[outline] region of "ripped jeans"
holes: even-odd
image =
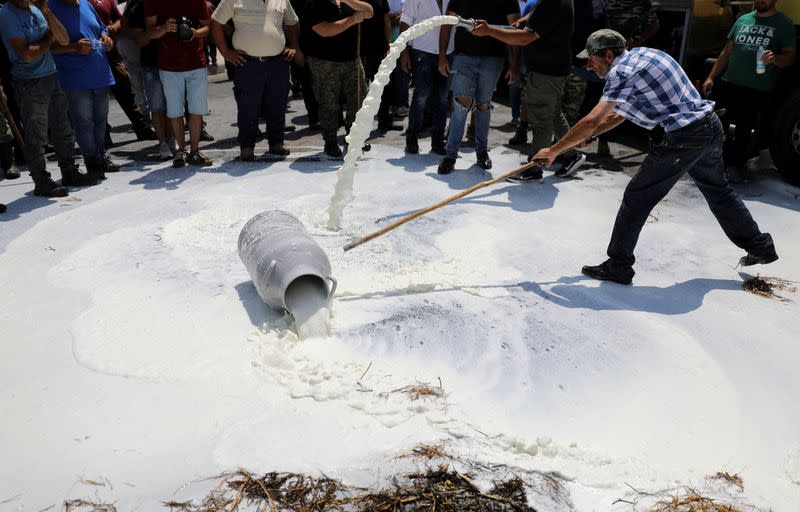
[[[504,57],[487,57],[462,54],[456,54],[453,61],[451,79],[451,88],[453,96],[453,103],[447,145],[447,158],[457,158],[459,146],[463,137],[468,114],[472,111],[474,115],[476,148],[478,152],[488,151],[488,137],[491,114],[491,102],[494,91],[503,69]]]

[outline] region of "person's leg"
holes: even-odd
[[[131,122],[134,132],[140,140],[143,140],[152,138],[152,131],[143,112],[136,103],[130,76],[121,58],[110,58],[109,61],[115,82],[111,87],[112,94]]]
[[[335,83],[333,76],[336,71],[337,67],[335,62],[309,57],[306,64],[310,66],[314,96],[318,102],[319,121],[323,139],[327,144],[336,142],[340,106],[339,97],[339,84]]]
[[[735,192],[728,184],[725,178],[722,156],[722,124],[716,120],[709,129],[714,134],[702,157],[688,172],[704,196],[709,207],[725,233],[732,242],[737,246],[756,256],[769,256],[776,252],[771,237],[768,233],[762,233],[749,211]]]
[[[446,158],[453,160],[457,158],[459,146],[463,138],[468,114],[473,109],[479,71],[478,66],[478,58],[459,54],[454,57],[451,77],[453,98],[451,119],[446,151]]]
[[[15,179],[20,177],[20,173],[15,164],[14,155],[13,139],[9,125],[4,114],[0,111],[0,166],[7,179]]]
[[[407,132],[407,138],[413,137],[415,141],[423,127],[425,108],[433,88],[434,84],[434,73],[438,74],[438,69],[434,64],[434,55],[420,50],[411,49],[410,52],[414,90],[410,106],[409,117]]]
[[[346,63],[342,63],[340,75],[343,79],[342,86],[342,90],[346,104],[345,128],[349,132],[352,125],[367,93],[367,85],[365,72],[360,59]]]
[[[447,125],[447,120],[449,113],[449,103],[450,83],[448,78],[441,75],[438,71],[438,56],[431,54],[426,55],[430,62],[432,84],[431,88],[432,100],[430,101],[431,107],[431,141],[433,150],[440,154],[446,154],[445,141],[445,132]]]
[[[610,259],[609,263],[613,269],[621,273],[628,273],[632,276],[632,267],[635,261],[634,252],[641,231],[651,211],[666,195],[689,166],[694,163],[691,158],[697,159],[696,151],[691,155],[683,155],[681,151],[664,145],[659,145],[645,158],[639,171],[627,185],[616,219],[607,252]],[[690,158],[684,161],[684,156]]]
[[[289,65],[281,54],[266,61],[264,77],[266,81],[263,93],[262,106],[267,123],[267,139],[271,151],[277,151],[283,147],[284,141],[285,113],[286,113],[285,102],[289,92]]]
[[[162,84],[167,106],[167,116],[171,130],[176,140],[179,153],[186,153],[186,145],[184,129],[184,104],[186,96],[186,88],[185,77],[183,73],[160,70],[159,75]]]
[[[151,113],[154,128],[160,144],[166,143],[167,137],[167,122],[165,113],[166,109],[166,100],[160,78],[158,69],[143,66],[142,71],[143,82],[145,94]]]
[[[50,94],[50,98],[48,115],[49,125],[48,133],[51,143],[54,147],[58,162],[63,174],[65,168],[72,169],[75,164],[73,152],[75,144],[74,132],[71,126],[69,116],[69,102],[60,85],[56,75],[52,75],[43,79],[47,81]]]
[[[492,102],[492,98],[499,79],[502,73],[504,62],[503,58],[495,57],[483,57],[478,59],[479,67],[476,84],[474,118],[475,125],[476,153],[482,153],[488,151],[488,137],[491,118]]]
[[[101,159],[98,155],[100,151],[96,144],[95,129],[95,113],[93,91],[88,89],[83,89],[65,93],[69,101],[69,114],[72,128],[75,130],[75,135],[79,147],[83,156],[87,169],[93,169],[98,167],[101,163]],[[102,133],[103,140],[105,135],[105,122],[103,122]]]
[[[28,169],[34,182],[49,179],[50,175],[46,168],[46,162],[43,148],[47,141],[49,98],[49,90],[40,82],[44,79],[15,79],[14,85],[20,111],[21,120],[25,127],[24,136],[24,151]]]
[[[564,94],[562,100],[562,110],[566,119],[568,126],[574,125],[580,119],[580,110],[586,94],[587,80],[575,75],[570,75],[565,83]],[[559,138],[564,135],[557,132]]]
[[[243,158],[248,159],[256,143],[259,133],[258,123],[262,107],[265,85],[267,78],[265,63],[253,60],[245,60],[244,65],[238,68],[233,81],[233,87],[237,108],[238,140]]]
[[[120,170],[119,166],[113,163],[107,153],[107,149],[105,145],[105,132],[109,111],[109,88],[99,88],[92,91],[93,104],[94,112],[93,116],[94,120],[94,132],[95,144],[98,152],[97,155],[103,163],[103,172],[116,172]]]
[[[548,147],[552,144],[555,125],[557,118],[561,123],[561,102],[563,94],[563,87],[567,77],[554,77],[530,71],[526,75],[526,86],[524,94],[524,100],[527,106],[528,121],[533,131],[532,145],[530,154],[536,154],[539,150]]]
[[[186,90],[188,106],[190,117],[189,127],[191,150],[193,154],[199,152],[199,145],[201,134],[203,127],[203,117],[209,114],[208,104],[208,70],[204,67],[187,72],[186,81],[187,88]]]

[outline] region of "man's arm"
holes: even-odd
[[[723,73],[727,66],[733,47],[733,42],[729,40],[719,55],[702,87],[703,94],[707,96],[713,88],[715,80]]]
[[[791,66],[794,64],[796,56],[796,47],[792,46],[792,47],[783,48],[780,54],[776,54],[770,50],[765,51],[761,60],[767,65],[772,64],[779,68],[783,68]]]
[[[540,38],[537,33],[526,30],[522,30],[511,28],[506,28],[490,26],[486,21],[480,20],[477,26],[472,32],[474,35],[483,37],[487,36],[492,37],[512,46],[526,46]]]
[[[145,23],[147,28],[148,37],[147,42],[153,39],[159,39],[168,33],[172,33],[177,32],[177,23],[175,19],[171,18],[167,20],[164,24],[158,25],[158,16],[150,16],[145,19]]]
[[[507,82],[509,85],[515,82],[519,79],[521,64],[521,48],[518,46],[512,46],[510,47],[512,55],[511,63],[508,71],[506,75]],[[515,13],[507,16],[508,24],[512,26],[519,20],[519,15]]]
[[[450,64],[447,58],[447,52],[452,32],[452,26],[448,25],[444,25],[440,27],[439,42],[439,62],[438,66],[440,74],[446,77],[450,75],[451,69]],[[447,15],[456,15],[455,13],[448,11]]]
[[[53,37],[52,33],[48,31],[44,38],[37,43],[29,44],[25,36],[14,37],[7,40],[7,41],[18,55],[26,62],[31,62],[39,58],[49,50],[53,41]]]
[[[579,121],[558,141],[548,148],[541,149],[531,160],[547,161],[547,165],[551,165],[558,155],[583,143],[592,137],[605,132],[621,124],[624,119],[614,111],[615,103],[606,101],[600,101],[591,112]]]
[[[39,8],[45,17],[49,28],[49,32],[52,33],[53,38],[59,45],[66,45],[70,43],[68,34],[62,23],[56,17],[49,8],[46,0],[33,0],[32,4]]]
[[[364,1],[360,0],[340,0],[349,6],[356,11],[364,13],[364,19],[371,19],[374,15],[374,10],[372,6],[368,3]]]
[[[54,42],[50,49],[52,54],[57,55],[73,53],[74,54],[86,55],[92,52],[92,41],[88,38],[84,38],[66,45],[59,45]]]
[[[193,30],[193,35],[192,40],[199,38],[204,38],[208,36],[209,32],[209,19],[202,20],[202,18],[199,22],[199,28]]]
[[[367,17],[363,11],[356,11],[356,13],[346,18],[333,22],[324,22],[313,25],[312,30],[322,37],[332,37],[340,34],[350,28],[362,22]]]

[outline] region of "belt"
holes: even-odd
[[[279,56],[281,54],[277,54],[279,55],[271,56],[259,57],[247,55],[243,55],[243,56],[245,60],[249,60],[263,62],[273,59]]]
[[[692,129],[698,128],[711,123],[717,118],[717,112],[713,111],[706,115],[706,116],[691,123],[690,124],[667,133],[671,135],[679,133],[683,130]]]

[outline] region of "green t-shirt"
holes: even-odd
[[[776,73],[775,64],[767,65],[763,74],[756,74],[756,54],[759,47],[780,54],[782,49],[795,46],[795,31],[792,21],[786,16],[780,12],[768,17],[758,17],[754,11],[741,16],[736,22],[729,33],[728,39],[733,42],[733,48],[723,80],[739,85],[765,91],[771,90],[775,81]]]

